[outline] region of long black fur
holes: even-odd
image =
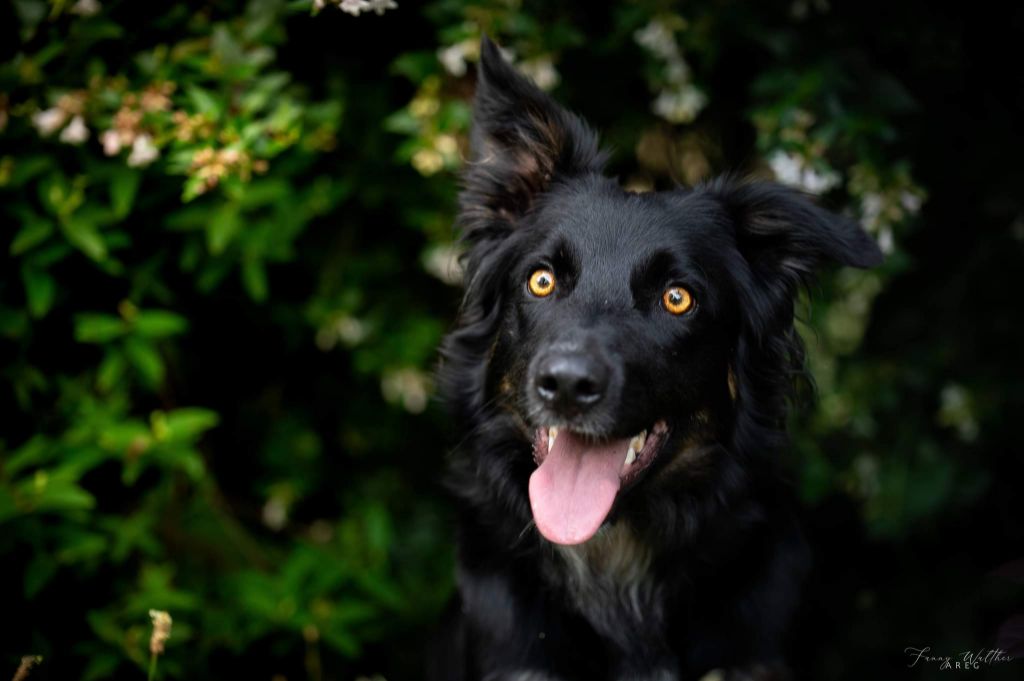
[[[793,327],[795,294],[828,261],[867,268],[882,260],[877,247],[857,225],[817,207],[798,192],[772,184],[719,179],[694,189],[643,195],[629,194],[601,174],[605,159],[594,131],[505,64],[493,43],[484,39],[477,91],[472,159],[465,172],[458,221],[466,242],[465,295],[458,322],[442,347],[441,386],[463,438],[453,457],[450,482],[460,506],[458,590],[432,665],[432,677],[445,680],[696,679],[717,668],[728,678],[785,678],[780,649],[806,567],[806,550],[792,517],[790,492],[780,473],[787,410],[795,380],[803,373],[803,347]],[[663,452],[636,485],[622,492],[604,528],[583,546],[555,547],[534,529],[527,490],[539,413],[530,396],[530,360],[557,336],[584,330],[609,348],[623,377],[621,399],[609,405],[603,426],[608,437],[621,437],[658,418],[667,417],[673,429]],[[675,319],[657,306],[662,283],[683,279],[697,292],[698,307],[689,319]],[[550,300],[530,300],[524,289],[525,275],[539,262],[552,262],[564,288]]]

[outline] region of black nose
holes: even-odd
[[[598,359],[585,354],[573,353],[560,353],[549,355],[536,366],[535,387],[538,396],[550,407],[567,414],[580,412],[592,406],[601,400],[605,393],[608,385],[609,371],[606,365]]]

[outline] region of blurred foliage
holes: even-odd
[[[16,0],[0,11],[0,218],[4,226],[0,303],[3,391],[0,400],[0,550],[9,569],[0,597],[7,622],[22,625],[0,644],[0,676],[29,653],[44,656],[41,673],[90,679],[146,674],[150,609],[168,610],[175,625],[158,673],[165,678],[232,676],[321,679],[385,673],[416,678],[421,645],[452,589],[451,522],[439,481],[449,434],[432,400],[434,351],[457,306],[458,254],[452,223],[458,168],[466,155],[474,65],[482,30],[499,40],[517,66],[594,122],[615,151],[611,169],[640,192],[736,169],[798,186],[859,217],[889,256],[880,270],[826,275],[800,306],[819,400],[795,419],[794,471],[825,577],[810,588],[808,622],[797,638],[819,652],[797,665],[805,678],[862,678],[852,659],[894,658],[920,638],[964,649],[990,644],[991,626],[1008,613],[1004,591],[969,588],[949,606],[933,603],[936,627],[918,622],[907,594],[960,588],[1016,549],[949,553],[946,532],[985,532],[1010,546],[1022,539],[1000,473],[1021,471],[999,454],[1011,439],[999,415],[1022,399],[1019,371],[998,369],[1007,354],[967,340],[972,322],[991,321],[993,346],[1017,347],[1016,303],[996,293],[974,314],[968,294],[998,262],[1019,262],[1024,216],[1012,184],[973,187],[980,246],[968,263],[958,247],[938,248],[927,235],[956,233],[955,176],[942,173],[926,132],[957,123],[953,116],[929,123],[921,111],[945,100],[942,81],[927,79],[930,49],[981,50],[946,19],[920,28],[910,6],[877,29],[871,6],[841,10],[823,2],[749,3],[633,1],[595,9],[588,3],[438,0],[424,6],[380,0],[232,0],[156,5],[115,0]],[[926,579],[916,551],[953,561]],[[908,47],[883,64],[872,45]],[[829,630],[818,623],[835,611],[847,618]]]

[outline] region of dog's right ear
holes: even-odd
[[[460,222],[469,240],[481,237],[476,231],[507,233],[556,179],[601,170],[605,159],[599,148],[596,134],[579,118],[563,108],[505,61],[498,47],[486,35],[481,42],[472,136],[472,157],[463,175],[464,189],[460,196]]]

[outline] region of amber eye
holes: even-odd
[[[686,288],[675,286],[667,289],[663,295],[662,301],[666,310],[675,315],[679,315],[688,311],[693,307],[694,301],[692,295]]]
[[[528,287],[531,293],[538,297],[545,297],[551,294],[555,287],[555,278],[553,272],[547,269],[542,268],[534,271],[531,275],[528,282]]]

